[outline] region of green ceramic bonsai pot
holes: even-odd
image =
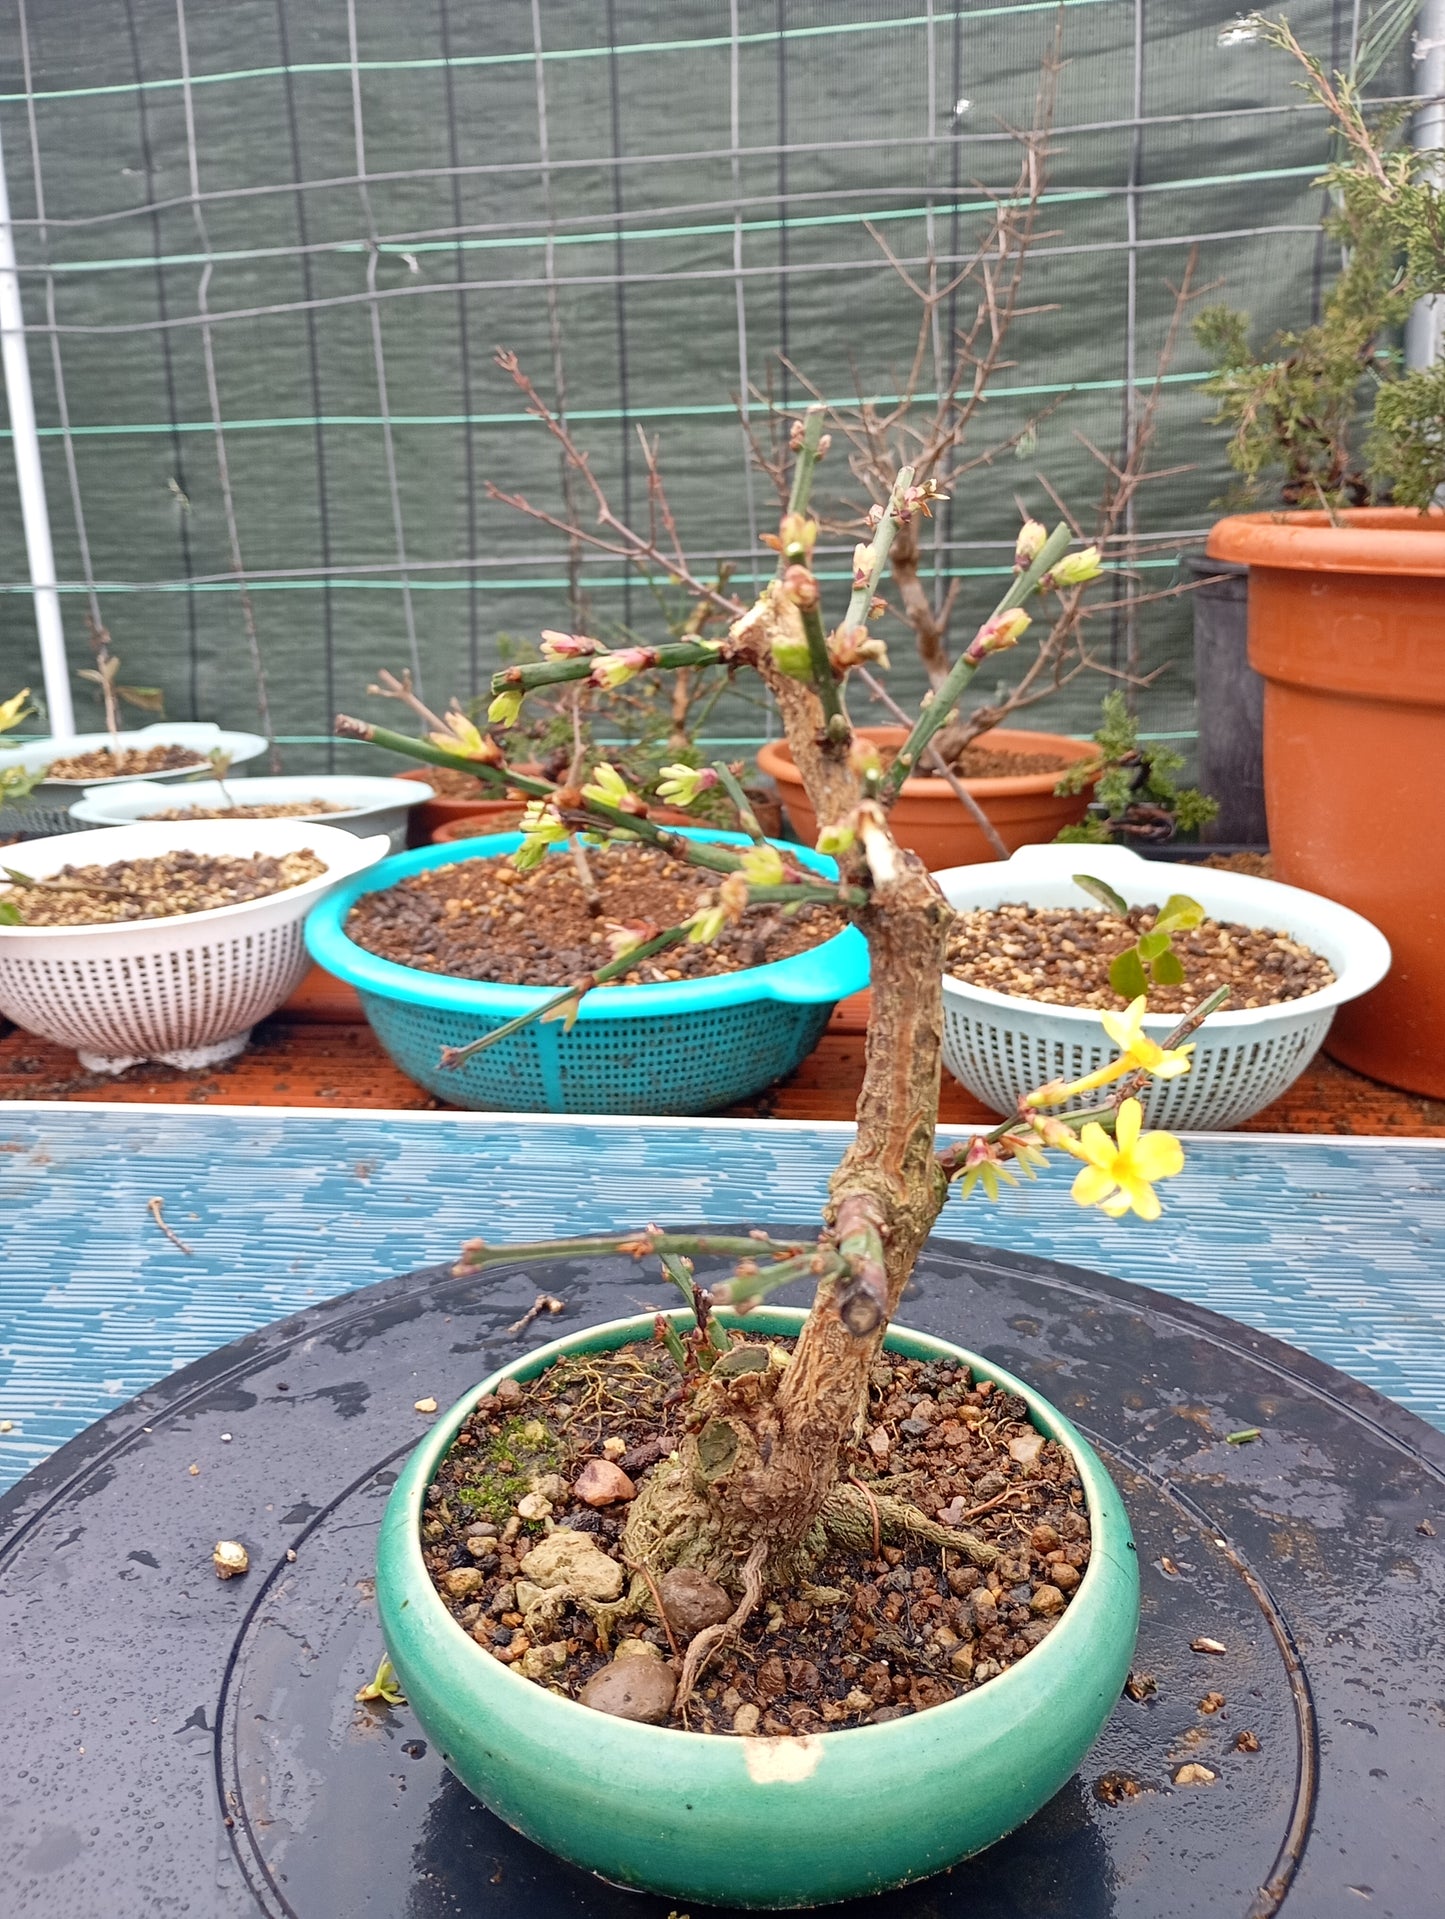
[[[415,1716],[452,1771],[494,1813],[536,1843],[614,1883],[682,1900],[754,1908],[799,1908],[872,1894],[934,1874],[986,1848],[1026,1820],[1071,1777],[1113,1708],[1129,1669],[1138,1623],[1138,1566],[1126,1514],[1102,1463],[1070,1423],[1030,1388],[990,1362],[939,1339],[894,1327],[887,1349],[924,1361],[954,1357],[1026,1401],[1036,1427],[1072,1450],[1085,1491],[1094,1545],[1085,1577],[1055,1630],[1021,1661],[976,1691],[948,1704],[890,1722],[796,1738],[718,1736],[636,1724],[593,1711],[516,1675],[477,1646],[447,1612],[426,1575],[418,1536],[424,1495],[457,1431],[477,1400],[508,1375],[526,1382],[561,1355],[608,1350],[653,1336],[653,1314],[601,1325],[545,1345],[492,1375],[445,1414],[411,1456],[391,1494],[379,1538],[377,1596],[384,1639]],[[805,1315],[796,1309],[759,1308],[745,1322],[754,1333],[795,1334]]]

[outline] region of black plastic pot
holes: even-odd
[[[1266,841],[1263,762],[1263,681],[1248,662],[1248,566],[1191,555],[1185,563],[1200,583],[1193,592],[1195,680],[1198,717],[1198,785],[1219,802],[1217,818],[1201,829],[1201,837],[1215,851],[1225,842],[1234,847],[1254,846]]]

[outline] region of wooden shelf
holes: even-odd
[[[252,1045],[238,1060],[199,1075],[152,1064],[132,1069],[114,1079],[81,1070],[72,1052],[14,1029],[0,1039],[0,1101],[23,1099],[409,1110],[445,1108],[392,1064],[365,1023],[353,990],[314,969],[285,1009],[258,1027]],[[1379,1085],[1321,1056],[1292,1088],[1241,1131],[1445,1138],[1445,1104]],[[863,1069],[867,994],[840,1003],[816,1049],[792,1075],[731,1112],[736,1116],[798,1120],[851,1120]],[[940,1117],[947,1124],[991,1122],[996,1116],[945,1075]]]

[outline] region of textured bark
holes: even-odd
[[[708,1422],[684,1454],[681,1470],[699,1504],[694,1543],[718,1577],[760,1535],[771,1541],[766,1581],[773,1585],[795,1579],[824,1543],[820,1516],[838,1480],[840,1449],[858,1430],[865,1410],[869,1370],[948,1189],[934,1152],[941,1063],[943,945],[952,913],[917,856],[894,849],[892,877],[875,885],[875,901],[859,918],[873,958],[872,1008],[857,1133],[831,1182],[830,1234],[835,1242],[874,1235],[881,1252],[882,1316],[874,1329],[860,1337],[839,1314],[849,1280],[822,1286],[786,1370],[705,1386],[700,1407]]]
[[[825,741],[823,707],[811,686],[781,673],[774,662],[773,651],[775,643],[805,645],[800,615],[778,582],[772,582],[752,609],[735,624],[729,636],[728,657],[754,666],[775,698],[793,758],[822,827],[838,823],[856,807],[862,794],[858,780],[848,764],[847,743]]]

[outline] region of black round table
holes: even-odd
[[[326,1302],[222,1349],[117,1410],[55,1454],[0,1501],[0,1632],[6,1765],[0,1787],[4,1912],[56,1919],[354,1919],[543,1918],[667,1919],[668,1903],[615,1890],[535,1849],[478,1806],[446,1772],[407,1712],[354,1704],[381,1651],[371,1579],[375,1529],[396,1471],[424,1425],[416,1400],[447,1402],[522,1347],[596,1320],[674,1303],[658,1279],[629,1260],[592,1260],[455,1277],[444,1267],[417,1272]],[[890,1919],[1335,1919],[1423,1919],[1445,1908],[1445,1648],[1445,1435],[1309,1357],[1209,1312],[1057,1263],[933,1241],[900,1317],[988,1353],[1038,1386],[1083,1428],[1119,1481],[1140,1545],[1144,1614],[1134,1670],[1154,1683],[1123,1699],[1079,1774],[1024,1829],[954,1872],[871,1903]],[[246,1543],[252,1571],[222,1583],[209,1556],[222,1537]],[[565,1313],[508,1333],[542,1288],[565,1299]],[[1193,1759],[1217,1774],[1212,1785],[1175,1785],[1175,1773]],[[1227,1435],[1256,1426],[1258,1442],[1231,1445]]]

